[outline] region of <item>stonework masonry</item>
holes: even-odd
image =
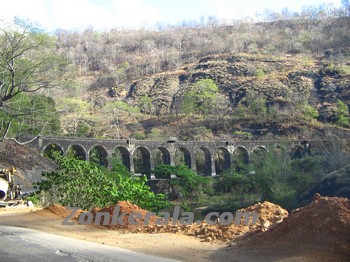
[[[92,151],[98,152],[99,158],[102,165],[108,166],[108,160],[114,152],[118,151],[122,158],[122,162],[129,170],[133,174],[135,174],[134,160],[135,152],[138,149],[142,154],[143,173],[148,174],[154,167],[154,158],[156,153],[160,151],[163,164],[175,165],[175,153],[182,152],[185,164],[195,172],[197,172],[196,163],[196,154],[200,152],[205,155],[205,168],[201,175],[215,176],[217,173],[215,165],[215,156],[220,152],[223,162],[222,164],[224,169],[228,169],[234,164],[234,153],[238,150],[244,154],[248,162],[253,153],[258,150],[263,150],[268,151],[274,148],[279,148],[289,153],[297,151],[303,154],[309,151],[311,141],[213,141],[178,141],[177,139],[161,140],[157,141],[125,139],[120,140],[62,137],[49,137],[39,136],[27,145],[37,149],[42,153],[52,150],[60,151],[62,155],[66,155],[69,149],[73,149],[76,156],[84,160],[89,160]],[[21,137],[22,142],[31,138],[29,137]]]

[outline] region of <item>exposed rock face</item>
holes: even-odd
[[[181,89],[180,85],[181,81],[181,76],[165,75],[161,75],[161,76],[146,78],[133,83],[130,88],[129,92],[126,97],[127,101],[132,104],[136,104],[140,102],[140,97],[147,96],[153,99],[152,105],[153,104],[157,111],[152,113],[159,115],[165,114],[169,112],[174,97],[180,93]]]
[[[334,103],[339,99],[348,104],[350,103],[350,75],[334,75],[323,71],[322,59],[312,59],[308,62],[302,57],[287,56],[283,57],[269,57],[261,55],[213,55],[175,71],[156,75],[133,82],[125,98],[132,105],[138,104],[142,96],[150,97],[157,114],[161,115],[174,109],[174,103],[181,101],[181,96],[188,88],[192,84],[201,79],[209,78],[214,80],[218,86],[221,93],[227,98],[231,105],[235,106],[244,99],[248,91],[254,95],[265,95],[268,103],[283,106],[294,101],[307,98],[319,109],[324,108],[326,117],[331,117]]]
[[[14,180],[14,184],[19,184],[24,190],[32,188],[32,183],[39,181],[43,178],[41,175],[43,171],[47,171],[55,168],[55,164],[46,158],[36,151],[24,146],[18,145],[10,141],[0,142],[0,168],[8,168],[12,166],[15,167],[16,171],[13,178]]]

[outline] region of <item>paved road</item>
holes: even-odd
[[[51,262],[72,261],[86,262],[129,261],[160,262],[169,262],[174,260],[147,255],[123,249],[71,238],[46,233],[31,229],[7,226],[0,225],[0,261],[9,262],[35,262],[46,261]]]

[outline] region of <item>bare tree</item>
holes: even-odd
[[[43,88],[48,88],[56,85],[54,79],[58,79],[58,65],[62,62],[58,56],[54,54],[54,39],[47,35],[31,24],[22,20],[15,19],[14,24],[0,27],[0,112],[7,121],[7,122],[0,131],[0,135],[1,141],[5,140],[8,133],[11,127],[11,124],[16,118],[34,114],[36,110],[29,110],[21,105],[21,107],[18,106],[19,103],[12,103],[18,96],[33,93]]]

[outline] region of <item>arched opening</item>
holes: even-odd
[[[212,172],[211,161],[211,153],[208,148],[202,147],[201,146],[200,150],[197,150],[195,156],[197,173],[200,175],[210,176]]]
[[[284,163],[285,162],[287,161],[288,157],[287,151],[283,146],[277,145],[273,148],[273,150],[272,151],[275,158]]]
[[[260,168],[262,163],[265,158],[267,151],[267,149],[263,146],[258,146],[254,148],[251,153],[250,161],[256,169]]]
[[[115,148],[113,153],[112,156],[112,161],[114,161],[117,163],[122,163],[130,172],[130,153],[127,148],[120,146],[119,146]]]
[[[240,147],[236,147],[233,152],[233,160],[231,166],[231,167],[234,171],[239,172],[244,169],[245,169],[249,162],[249,151],[244,147],[238,146]]]
[[[175,165],[183,164],[190,168],[192,168],[191,161],[191,153],[187,148],[181,147],[177,149],[175,153],[175,160],[174,158]]]
[[[137,174],[150,174],[151,170],[151,154],[149,150],[145,147],[137,147],[133,154],[134,167],[136,175]]]
[[[290,154],[291,159],[295,159],[304,157],[305,154],[305,150],[303,146],[299,145],[295,146],[295,147],[291,149]]]
[[[155,167],[162,164],[170,165],[171,163],[171,157],[170,153],[168,149],[163,147],[160,147],[154,151],[153,154],[153,162]]]
[[[275,170],[273,172],[277,175],[281,177],[285,176],[285,175],[288,171],[289,167],[288,162],[288,154],[286,150],[283,146],[277,145],[273,146],[275,147],[269,148],[270,155],[269,153],[267,161],[268,159],[267,165],[272,166],[271,170]]]
[[[58,154],[62,156],[63,154],[63,149],[58,145],[54,143],[48,145],[44,148],[43,155],[46,157],[50,159],[55,159],[55,155]]]
[[[223,146],[223,148],[219,148],[216,152],[214,157],[216,174],[219,175],[223,172],[229,169],[231,164],[230,161],[230,154],[226,147],[225,149]]]
[[[100,166],[108,167],[108,155],[107,151],[103,146],[97,145],[90,150],[89,155],[89,161],[96,163],[102,165]]]
[[[79,160],[84,160],[85,162],[87,158],[86,151],[82,146],[78,145],[71,145],[68,149],[67,155],[69,156],[73,156],[75,158]]]

